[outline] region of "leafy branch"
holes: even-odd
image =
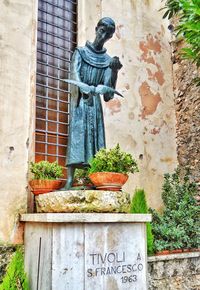
[[[199,69],[200,65],[200,0],[167,0],[164,7],[160,10],[166,10],[162,18],[167,18],[169,19],[176,15],[178,16],[179,22],[175,29],[177,36],[180,35],[182,36],[186,43],[186,47],[181,50],[181,54],[183,58],[193,62]],[[200,78],[197,78],[196,81],[197,85],[200,85]]]

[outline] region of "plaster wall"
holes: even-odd
[[[112,102],[104,104],[107,146],[112,148],[118,141],[124,150],[131,152],[139,162],[140,173],[131,176],[125,190],[133,194],[135,187],[142,187],[146,190],[149,203],[152,207],[159,208],[161,204],[160,191],[163,173],[173,170],[176,164],[175,125],[175,119],[172,86],[171,53],[169,44],[170,35],[167,29],[167,23],[163,22],[159,9],[162,1],[153,0],[145,1],[128,0],[124,1],[86,0],[78,0],[79,12],[79,32],[78,39],[80,45],[84,45],[86,40],[94,40],[94,28],[98,20],[103,16],[113,17],[117,25],[116,34],[107,44],[108,52],[112,56],[116,55],[120,57],[123,67],[119,74],[117,89],[125,95],[124,99],[115,98]],[[33,141],[35,106],[34,100],[35,90],[36,29],[37,11],[37,0],[2,0],[0,4],[0,20],[2,24],[0,28],[0,100],[1,104],[0,111],[0,197],[0,242],[21,242],[23,228],[18,228],[18,214],[27,211],[27,202],[29,198],[27,190],[28,172],[28,160],[33,159],[34,149],[34,139]]]
[[[119,56],[123,66],[119,73],[118,78],[117,89],[123,94],[125,98],[116,97],[111,101],[104,104],[104,113],[106,132],[107,147],[112,147],[119,143],[123,149],[133,154],[138,161],[140,169],[139,173],[130,176],[129,180],[124,189],[132,194],[136,187],[144,188],[147,194],[147,199],[150,206],[158,209],[162,205],[161,194],[161,189],[164,173],[173,171],[176,166],[175,117],[171,55],[170,43],[171,35],[167,28],[168,22],[162,20],[162,14],[159,10],[163,4],[161,1],[153,0],[145,1],[127,0],[110,1],[100,0],[84,0],[79,2],[79,32],[78,39],[79,45],[84,45],[87,39],[91,41],[94,39],[94,28],[100,18],[106,16],[112,17],[115,21],[117,26],[115,35],[106,45],[108,52],[111,56]]]
[[[36,16],[36,1],[32,0],[5,0],[0,2],[0,105],[0,171],[1,169],[0,179],[0,242],[15,243],[20,243],[22,240],[22,227],[18,228],[18,214],[27,211],[27,182],[28,160],[32,158],[33,150],[33,142],[32,137],[34,117],[34,103],[33,94],[34,96],[35,46]]]

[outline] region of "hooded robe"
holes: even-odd
[[[101,100],[99,95],[86,94],[82,93],[80,88],[71,84],[70,122],[69,127],[68,154],[67,152],[67,166],[83,167],[88,165],[89,160],[102,148],[105,148],[105,134],[103,114]],[[83,82],[89,85],[97,86],[99,84],[103,84],[115,88],[117,78],[117,74],[113,72],[109,66],[111,58],[106,52],[105,47],[100,51],[96,51],[88,41],[84,47],[77,47],[73,55],[71,66],[71,74],[70,78],[74,80]],[[107,93],[103,95],[105,101],[108,101],[115,96],[111,93]]]

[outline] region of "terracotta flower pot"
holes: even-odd
[[[86,189],[87,190],[94,189],[94,185],[91,183],[84,183],[74,182],[72,186],[74,188]]]
[[[54,190],[57,190],[62,187],[63,181],[61,180],[35,180],[37,179],[29,181],[29,184],[31,188],[31,190],[35,195],[40,194],[46,193],[50,192]]]
[[[200,252],[200,248],[193,248],[189,249],[190,251],[191,252]]]
[[[165,255],[172,254],[181,253],[184,251],[181,249],[175,249],[173,250],[165,250],[157,252],[156,255]]]
[[[128,176],[127,174],[111,172],[97,172],[89,175],[89,177],[98,190],[104,190],[119,191],[126,182],[128,178]]]
[[[173,249],[175,250],[171,250],[170,253],[173,254],[178,253],[182,253],[182,249]]]
[[[168,250],[164,250],[160,251],[155,254],[156,256],[163,255],[167,255],[171,252]]]
[[[182,252],[186,253],[190,252],[190,249],[188,248],[184,249],[186,248],[182,249]]]

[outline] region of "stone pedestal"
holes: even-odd
[[[38,213],[59,213],[63,212],[70,213],[74,212],[78,213],[83,212],[117,212],[121,213],[130,212],[130,194],[120,191],[114,191],[92,190],[69,190],[67,191],[56,191],[45,194],[41,194],[36,197],[36,207]]]
[[[85,289],[90,290],[147,290],[147,263],[146,240],[146,222],[151,220],[151,216],[143,214],[94,214],[90,213],[84,214],[77,213],[71,214],[49,214],[23,214],[21,220],[25,222],[25,266],[32,290],[81,290]]]

